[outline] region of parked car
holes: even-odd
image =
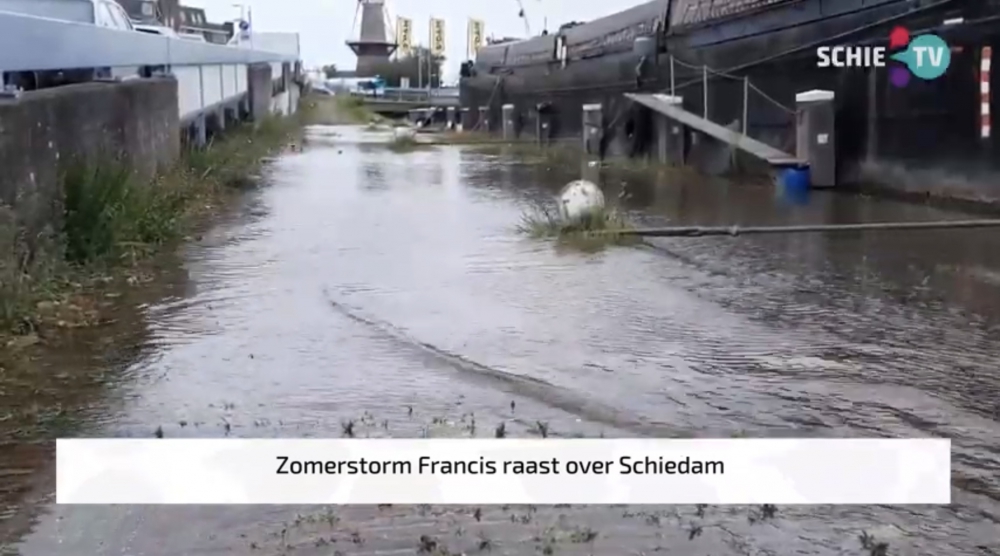
[[[0,11],[4,11],[79,23],[89,24],[126,31],[135,31],[132,23],[125,10],[114,0],[0,0]],[[14,72],[3,73],[3,84],[16,86],[24,90],[32,90],[67,84],[92,81],[97,79],[136,75],[140,68],[81,68],[77,69]]]
[[[154,25],[135,23],[133,21],[133,27],[136,31],[144,33],[164,36],[174,38],[180,38],[179,34],[173,29],[169,27],[158,25]]]
[[[208,42],[203,34],[200,33],[182,32],[178,34],[179,38],[192,41],[205,43]]]
[[[179,39],[178,33],[172,28],[160,25],[146,24],[132,21],[135,31],[146,34],[156,35],[172,39]],[[152,77],[153,75],[166,73],[169,69],[167,66],[147,66],[141,69],[140,74],[143,77]]]

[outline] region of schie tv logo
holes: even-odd
[[[822,68],[829,67],[845,68],[854,67],[887,67],[887,58],[895,62],[889,66],[889,77],[892,84],[898,87],[904,87],[909,83],[911,75],[924,80],[931,80],[942,76],[949,67],[951,60],[951,50],[945,41],[936,35],[926,34],[911,38],[908,30],[901,27],[895,27],[890,34],[889,47],[873,46],[825,46],[817,48],[818,66]],[[896,51],[892,54],[887,56],[887,51]]]

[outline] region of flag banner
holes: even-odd
[[[471,19],[469,21],[468,36],[468,44],[467,53],[469,58],[474,58],[483,45],[484,37],[484,24],[483,20]]]
[[[443,56],[445,52],[445,23],[444,19],[432,18],[430,20],[430,35],[429,42],[431,54],[435,56]]]
[[[396,39],[397,45],[397,49],[403,56],[410,54],[413,46],[412,39],[412,20],[408,18],[398,17],[397,20],[397,35]]]

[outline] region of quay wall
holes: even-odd
[[[19,224],[30,233],[41,233],[46,227],[57,223],[61,210],[61,174],[69,163],[82,163],[109,156],[119,157],[133,168],[140,176],[151,177],[159,168],[175,161],[180,154],[180,130],[177,105],[177,82],[171,78],[149,78],[116,83],[87,83],[27,92],[15,99],[0,99],[0,204],[12,208]]]
[[[119,160],[133,170],[139,179],[150,179],[157,171],[176,163],[185,141],[190,140],[196,128],[205,129],[206,121],[219,116],[207,111],[200,120],[190,123],[180,122],[178,106],[179,87],[176,78],[165,76],[114,82],[93,82],[24,92],[18,97],[0,98],[0,209],[5,221],[12,217],[16,228],[32,237],[59,229],[62,212],[61,174],[73,164],[85,164],[110,159]],[[288,115],[294,112],[298,99],[298,86],[286,78],[279,88],[272,80],[272,66],[266,63],[247,66],[248,91],[239,111],[241,117],[257,123],[272,114]]]

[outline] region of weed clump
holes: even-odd
[[[336,95],[334,99],[337,111],[341,114],[342,118],[348,120],[346,123],[377,125],[381,123],[383,118],[377,114],[373,113],[365,104],[364,98],[351,95]]]
[[[388,147],[395,152],[409,152],[427,146],[411,135],[400,134],[393,137],[393,139],[388,143]]]
[[[533,239],[553,238],[560,242],[585,249],[602,247],[610,245],[629,245],[640,241],[638,237],[625,233],[633,228],[626,215],[620,210],[613,208],[606,208],[592,214],[587,218],[576,221],[566,221],[556,211],[543,207],[536,207],[522,214],[521,222],[517,228],[519,232]]]
[[[51,308],[66,305],[69,298],[80,294],[89,284],[106,283],[155,252],[163,245],[182,237],[200,215],[220,205],[228,195],[252,184],[265,158],[289,142],[308,111],[298,117],[274,118],[227,131],[226,135],[203,148],[187,150],[174,166],[159,173],[152,179],[141,179],[121,157],[109,156],[68,163],[60,171],[61,196],[54,224],[38,232],[38,225],[19,220],[14,209],[0,204],[0,335],[32,333],[42,324]]]

